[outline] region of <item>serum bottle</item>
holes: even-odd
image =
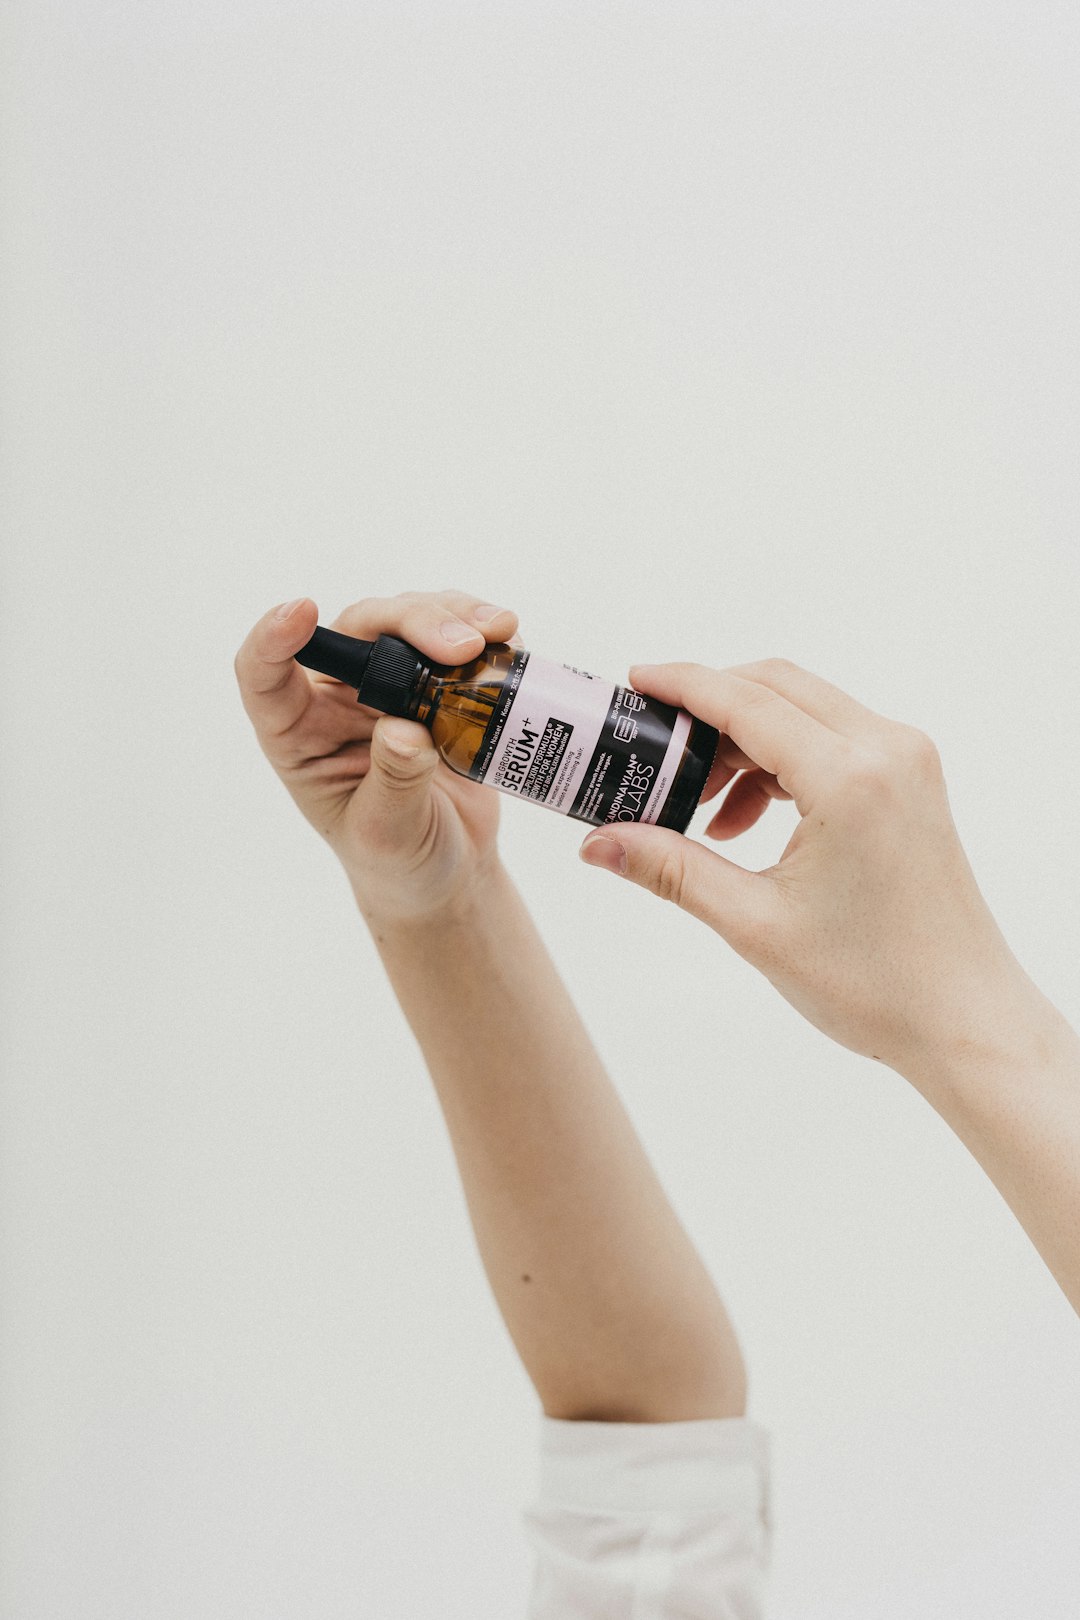
[[[318,626],[295,660],[356,688],[360,704],[427,725],[442,759],[460,775],[596,826],[628,821],[649,822],[684,832],[698,803],[719,743],[719,731],[685,711],[567,665],[503,643],[490,643],[479,656],[459,665],[436,664],[410,644],[387,633],[370,642]]]

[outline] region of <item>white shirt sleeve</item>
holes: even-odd
[[[746,1417],[650,1423],[593,1422],[552,1419],[541,1413],[539,1482],[534,1496],[524,1510],[525,1535],[535,1557],[527,1620],[760,1620],[772,1547],[769,1433]]]

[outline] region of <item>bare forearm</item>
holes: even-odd
[[[408,926],[367,919],[386,971],[429,1067],[447,1124],[483,1262],[505,1322],[549,1416],[640,1421],[734,1415],[744,1410],[745,1384],[739,1348],[717,1291],[669,1203],[559,974],[516,887],[501,866],[473,901],[436,925]]]
[[[982,1034],[973,1037],[969,1019],[965,1038],[943,1046],[912,1064],[906,1074],[958,1135],[1004,1196],[1074,1308],[1080,1313],[1080,1038],[1062,1015],[1024,975],[986,1011]]]

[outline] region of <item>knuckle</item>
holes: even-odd
[[[417,774],[416,761],[408,759],[389,748],[384,740],[380,739],[376,743],[374,749],[381,779],[392,789],[405,788],[415,782]]]
[[[778,656],[771,656],[760,661],[753,667],[767,677],[780,677],[794,673],[797,666],[789,659]]]
[[[733,707],[746,711],[772,707],[777,701],[776,695],[767,685],[757,684],[752,680],[745,680],[737,689],[733,702]]]
[[[398,753],[390,745],[380,726],[376,724],[371,741],[371,755],[378,767],[379,779],[392,790],[411,790],[431,770],[438,757],[434,750],[425,750],[410,756]]]
[[[396,594],[385,601],[384,605],[386,621],[397,626],[408,624],[415,624],[426,615],[434,612],[435,593],[425,593],[414,591],[409,591]]]
[[[846,794],[871,803],[884,800],[890,792],[896,773],[896,763],[888,753],[876,750],[859,749],[852,752],[845,769],[844,784]]]
[[[369,626],[376,622],[381,610],[385,605],[385,599],[370,595],[350,603],[332,620],[329,628],[356,635],[362,635]]]
[[[447,614],[446,605],[440,605],[439,598],[433,593],[417,593],[408,598],[395,599],[394,634],[404,635],[405,639],[415,639],[416,635],[424,636],[440,625]]]
[[[447,610],[459,617],[463,611],[468,612],[479,603],[481,599],[459,588],[448,587],[443,589],[422,593],[412,593],[413,604],[420,604],[428,608],[433,615],[438,614],[445,617]]]
[[[392,792],[404,792],[412,787],[416,779],[416,772],[411,770],[405,765],[390,757],[383,751],[380,761],[380,777],[384,785]]]
[[[699,661],[674,661],[658,664],[657,667],[663,671],[666,682],[677,691],[682,691],[687,698],[703,701],[716,690],[716,683],[721,674],[717,669]]]
[[[674,850],[664,854],[657,870],[655,891],[660,898],[678,906],[682,902],[685,884],[685,866],[680,854]]]
[[[406,622],[411,628],[414,635],[418,634],[437,635],[437,645],[441,638],[441,627],[448,618],[460,623],[477,638],[481,638],[481,632],[468,622],[472,606],[467,600],[453,599],[448,592],[438,596],[434,595],[415,604],[406,615]]]
[[[699,662],[691,661],[671,661],[658,663],[656,667],[664,669],[667,673],[683,683],[698,681],[709,672],[707,666]]]
[[[434,605],[441,605],[440,619],[448,612],[471,628],[475,628],[470,622],[484,599],[471,593],[458,589],[441,591],[434,599]]]
[[[778,679],[795,671],[797,666],[788,659],[780,657],[767,657],[731,667],[727,672],[749,682],[759,681],[767,684],[770,679]]]
[[[939,751],[935,742],[926,732],[915,726],[903,725],[900,734],[904,753],[908,761],[918,768],[931,771],[939,768],[941,763]]]

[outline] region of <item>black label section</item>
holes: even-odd
[[[638,821],[656,781],[670,741],[679,709],[627,688],[616,686],[596,745],[569,815],[598,825],[618,821]],[[665,800],[670,789],[670,780],[663,791]]]
[[[469,777],[476,780],[482,779],[495,752],[509,712],[529,659],[529,652],[525,649],[516,649],[491,716],[488,721],[481,743],[468,773]]]

